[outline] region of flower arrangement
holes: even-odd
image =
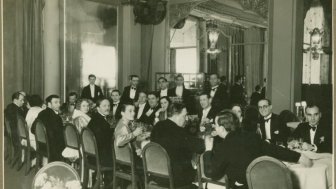
[[[48,177],[47,173],[42,173],[36,178],[35,187],[37,189],[80,189],[82,188],[80,182],[76,180],[70,180],[65,182],[60,179],[60,178],[53,176],[49,175]]]

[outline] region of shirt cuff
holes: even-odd
[[[313,145],[314,149],[311,151],[316,152],[317,151],[317,147],[314,143]]]

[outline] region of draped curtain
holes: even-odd
[[[152,51],[154,32],[154,25],[142,25],[141,28],[141,72],[140,76],[141,80],[140,83],[141,87],[145,89],[149,89],[151,84],[150,82],[154,79],[156,79],[151,77],[152,69]]]
[[[244,31],[244,40],[245,44],[243,48],[244,48],[244,56],[246,79],[246,90],[248,96],[252,96],[251,95],[254,90],[255,86],[259,84],[262,85],[263,78],[263,74],[264,44],[250,44],[253,43],[264,42],[264,33],[263,29],[257,28],[249,28]]]

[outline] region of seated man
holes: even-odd
[[[147,93],[143,91],[142,91],[140,92],[139,93],[139,97],[137,103],[134,104],[136,104],[135,113],[136,117],[134,118],[137,120],[141,118],[144,113],[145,115],[145,108],[146,110],[148,106],[147,99]]]
[[[168,96],[168,80],[164,77],[160,77],[158,80],[159,88],[160,88],[158,92],[157,90],[157,96],[160,98],[166,96]]]
[[[273,145],[261,139],[257,134],[243,131],[239,127],[239,121],[235,114],[228,110],[220,112],[217,116],[216,115],[214,128],[215,130],[212,134],[205,137],[205,143],[206,151],[203,156],[204,160],[204,172],[206,176],[216,180],[221,178],[226,174],[229,179],[229,185],[233,188],[242,188],[247,189],[246,170],[249,164],[256,158],[267,155],[284,161],[301,163],[306,166],[312,166],[312,161],[302,154],[292,151],[282,147]],[[213,148],[213,136],[218,136],[223,140]]]
[[[190,136],[184,128],[187,114],[187,111],[185,105],[177,103],[173,103],[168,109],[168,119],[163,121],[159,121],[154,127],[151,134],[151,141],[160,144],[167,152],[170,158],[172,169],[172,173],[175,187],[185,186],[189,186],[192,188],[192,183],[195,179],[196,171],[192,167],[191,161],[193,153],[202,153],[204,150],[204,145],[203,140],[195,137]],[[152,178],[160,185],[168,186],[170,181],[166,180],[158,179]]]
[[[325,152],[332,153],[332,127],[329,125],[321,123],[321,117],[322,115],[318,106],[313,104],[314,105],[308,105],[306,108],[306,118],[308,122],[302,123],[298,125],[298,126],[293,133],[293,137],[297,139],[302,138],[304,143],[302,147],[306,150],[308,150],[321,153]]]
[[[110,116],[113,117],[114,120],[118,121],[121,117],[121,110],[122,104],[120,102],[120,91],[115,89],[111,92],[111,96],[110,103],[112,107],[111,108]]]
[[[150,92],[148,95],[148,106],[144,108],[142,115],[139,120],[141,122],[151,125],[153,125],[155,120],[155,113],[159,110],[160,106],[158,102],[159,100],[159,98],[157,97],[155,92]]]
[[[78,96],[76,92],[71,92],[68,94],[67,101],[64,103],[63,103],[60,109],[62,114],[66,114],[70,116],[72,115],[75,108],[76,103],[77,99]]]
[[[60,97],[57,95],[51,95],[46,98],[46,100],[47,108],[39,113],[32,127],[31,126],[31,131],[34,135],[35,134],[36,126],[36,121],[38,120],[42,121],[46,128],[47,136],[48,136],[50,149],[51,157],[49,161],[51,162],[55,161],[59,161],[63,159],[61,154],[65,147],[64,137],[63,130],[64,128],[62,119],[59,115],[60,107]]]

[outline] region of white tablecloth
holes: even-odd
[[[332,177],[332,155],[330,154],[319,154],[311,152],[302,152],[310,158],[313,159],[313,166],[309,168],[303,167],[302,165],[298,164],[290,164],[286,163],[292,174],[292,179],[294,187],[294,189],[331,189],[333,188]]]

